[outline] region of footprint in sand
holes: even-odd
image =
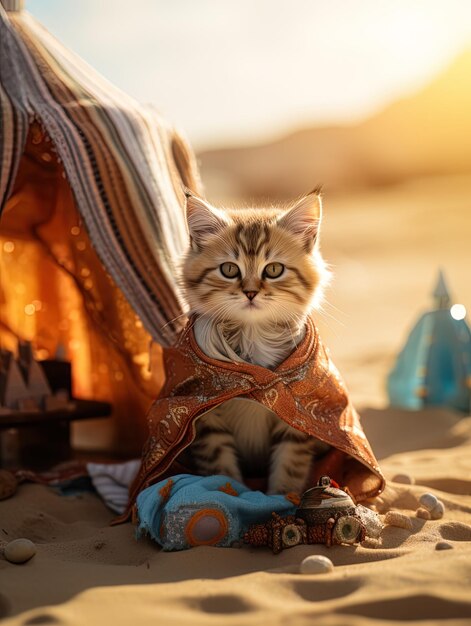
[[[450,522],[440,525],[439,530],[440,535],[444,539],[454,541],[471,541],[471,526],[468,525],[461,522]]]
[[[9,614],[10,610],[10,603],[6,597],[2,594],[0,594],[0,619],[4,618],[5,617]]]
[[[23,622],[23,626],[40,626],[38,625],[47,626],[57,626],[62,623],[59,619],[52,615],[46,614],[39,614],[30,618]]]
[[[311,602],[318,602],[331,600],[339,598],[343,598],[352,594],[360,588],[363,584],[358,580],[350,579],[342,581],[336,580],[333,582],[325,582],[309,580],[294,582],[292,586],[294,592],[296,592],[303,600]]]
[[[412,615],[414,620],[435,620],[449,620],[453,618],[462,618],[471,614],[471,603],[455,601],[424,594],[422,595],[413,595],[406,597],[402,596],[395,599],[365,602],[337,608],[336,613],[351,616],[355,615],[368,618],[382,620],[386,614],[390,620],[409,621]]]
[[[437,479],[421,480],[421,485],[430,488],[457,495],[468,495],[471,490],[471,481],[459,479],[447,478],[445,479]]]
[[[205,613],[220,614],[227,614],[244,613],[254,611],[258,609],[258,607],[240,596],[231,594],[224,594],[222,595],[218,595],[200,598],[188,598],[185,603],[188,607]]]

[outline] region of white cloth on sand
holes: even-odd
[[[128,490],[140,467],[140,460],[136,459],[127,462],[115,464],[107,464],[87,463],[86,467],[93,484],[99,495],[110,509],[119,514],[123,513],[126,507],[128,500]]]

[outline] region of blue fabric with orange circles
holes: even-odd
[[[201,545],[210,545],[228,547],[239,541],[244,533],[251,524],[265,522],[275,512],[281,515],[295,514],[296,505],[284,495],[267,495],[259,491],[252,491],[244,485],[226,476],[220,475],[203,477],[187,474],[181,474],[162,481],[143,490],[137,497],[138,535],[148,534],[165,550],[180,550]]]

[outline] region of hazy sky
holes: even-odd
[[[131,0],[26,0],[26,8],[65,44],[79,54],[112,82],[142,102],[153,103],[172,121],[183,128],[196,147],[224,144],[228,142],[244,143],[276,135],[307,124],[350,122],[366,116],[391,101],[417,89],[443,68],[464,48],[471,45],[471,0]]]

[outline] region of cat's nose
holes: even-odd
[[[250,301],[252,301],[255,297],[257,295],[258,291],[244,291],[245,294]]]

